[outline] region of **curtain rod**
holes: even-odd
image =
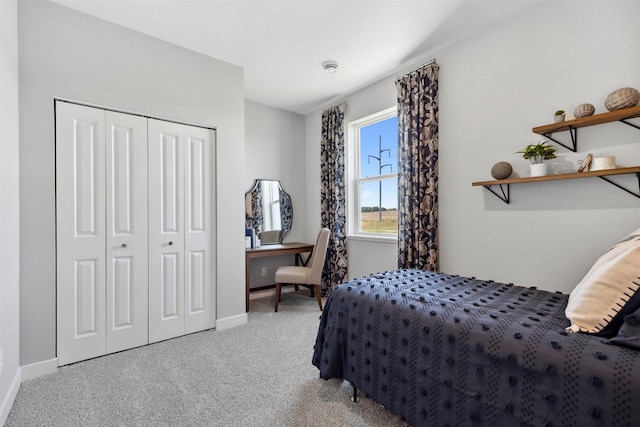
[[[343,100],[335,104],[324,109],[323,108],[323,113],[328,110],[341,106],[346,110],[347,104],[345,100]]]
[[[435,57],[428,62],[421,65],[413,68],[403,73],[397,75],[396,77],[399,78],[407,75],[413,72],[422,68],[430,65],[435,64],[437,65]]]

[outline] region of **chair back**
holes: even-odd
[[[317,285],[321,284],[322,273],[324,265],[329,240],[330,230],[327,228],[322,228],[319,232],[317,238],[312,254],[310,269],[307,279],[308,284],[312,284]]]

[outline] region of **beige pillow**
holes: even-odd
[[[567,330],[571,332],[583,332],[602,335],[614,335],[622,323],[624,315],[634,311],[640,307],[640,274],[640,228],[612,247],[612,248],[598,259],[586,275],[570,294],[565,313],[567,318],[571,321],[571,326]]]

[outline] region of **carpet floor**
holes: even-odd
[[[222,331],[210,330],[85,361],[59,368],[56,373],[24,382],[21,386],[5,426],[288,426],[407,426],[402,420],[371,400],[363,397],[356,404],[350,401],[352,389],[348,383],[335,380],[321,380],[311,360],[320,314],[316,300],[302,293],[285,293],[282,298],[278,313],[273,313],[273,297],[252,300],[247,324]]]

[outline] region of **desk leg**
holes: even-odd
[[[250,259],[247,255],[246,257],[245,264],[245,290],[246,308],[246,312],[249,312],[249,304],[250,282]]]

